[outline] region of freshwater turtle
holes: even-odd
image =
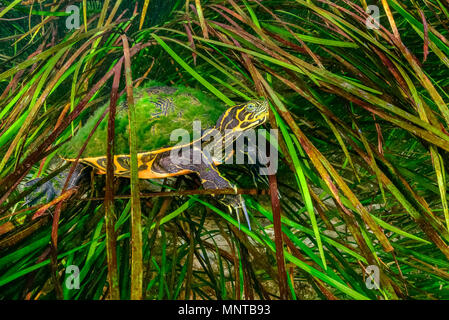
[[[198,90],[159,85],[134,90],[136,116],[138,175],[140,179],[156,179],[196,173],[205,189],[217,189],[236,188],[216,169],[223,159],[209,151],[214,150],[223,151],[225,146],[233,143],[245,131],[264,123],[268,116],[268,101],[253,100],[227,108],[221,103]],[[128,129],[129,125],[126,101],[121,101],[118,106],[115,121],[115,154],[113,160],[114,176],[130,178],[130,162]],[[93,167],[100,174],[106,174],[106,163],[107,119],[105,118],[97,128],[80,158],[79,163]],[[107,107],[107,104],[97,110],[78,131],[68,144],[61,147],[59,151],[60,157],[68,161],[74,161],[92,129]],[[58,178],[48,181],[39,190],[41,195],[45,192],[48,201],[60,193],[61,186],[67,176],[67,171]],[[242,208],[249,224],[249,221],[241,195],[220,195],[217,200],[231,208]],[[174,136],[179,138],[182,131],[175,130],[183,129],[190,139],[188,143],[179,142],[175,144],[172,140]],[[80,178],[81,166],[79,165],[69,181],[69,186],[75,186]],[[194,124],[201,127],[199,133],[195,136]],[[36,179],[27,184],[34,184]]]

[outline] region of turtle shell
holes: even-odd
[[[193,126],[193,121],[200,121],[202,129],[213,127],[220,116],[227,108],[225,104],[196,89],[181,87],[170,87],[152,82],[144,88],[134,89],[134,100],[136,116],[137,142],[138,152],[147,152],[175,145],[179,141],[171,141],[170,137],[173,130],[181,128],[187,130],[192,138]],[[109,104],[105,105],[97,109],[94,113],[77,132],[71,140],[60,148],[59,155],[64,158],[75,158],[95,125]],[[115,149],[114,154],[129,154],[129,131],[128,110],[125,98],[120,100],[117,109],[115,123]],[[106,155],[107,141],[108,116],[106,116],[94,133],[81,157],[96,157]]]

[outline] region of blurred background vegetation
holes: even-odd
[[[449,214],[446,194],[449,142],[449,58],[449,2],[445,0],[376,1],[360,0],[256,0],[4,1],[0,3],[0,299],[400,299],[449,299]],[[268,194],[245,195],[252,231],[242,224],[211,196],[141,197],[141,220],[137,209],[131,207],[129,180],[117,179],[114,184],[115,201],[103,199],[112,186],[105,186],[104,176],[96,176],[74,195],[64,192],[56,203],[25,207],[25,197],[40,185],[25,187],[26,182],[41,176],[43,183],[67,167],[55,156],[60,145],[69,141],[88,116],[110,100],[114,76],[119,80],[118,95],[126,95],[126,77],[136,88],[149,80],[201,89],[228,104],[264,97],[272,104],[268,128],[279,129],[279,170],[268,184],[251,182],[245,167],[224,166],[223,173],[240,187],[280,194],[280,211]],[[198,186],[193,176],[165,180],[140,183],[142,192],[193,190]],[[70,290],[66,284],[70,264],[80,267],[80,288]],[[80,28],[68,30],[66,21],[74,17],[65,10],[70,4],[80,8]],[[376,5],[380,13],[380,28],[366,28],[370,17],[367,5]],[[367,287],[367,271],[375,266],[380,272],[380,288]]]

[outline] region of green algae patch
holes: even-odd
[[[220,116],[227,108],[224,104],[197,89],[180,87],[174,88],[164,86],[158,83],[153,82],[147,87],[134,89],[136,114],[137,138],[138,152],[144,152],[174,145],[179,141],[170,141],[170,134],[177,129],[186,129],[192,138],[194,121],[200,121],[202,129],[213,127]],[[109,104],[105,104],[97,109],[69,142],[61,147],[59,153],[62,158],[75,158],[95,125]],[[118,103],[115,124],[114,154],[129,154],[129,131],[128,110],[126,104],[126,97],[122,97]],[[82,157],[93,157],[105,155],[107,143],[107,115],[102,121],[91,138],[84,152]]]

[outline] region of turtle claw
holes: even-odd
[[[238,222],[239,230],[241,230],[240,225],[240,219],[239,214],[238,207],[234,207],[228,206],[228,208],[231,216],[233,212],[233,208],[236,212],[237,220]]]
[[[238,204],[236,204],[233,206],[228,206],[228,208],[230,212],[231,215],[232,213],[232,209],[234,209],[236,213],[238,223],[239,227],[239,230],[241,230],[240,225],[240,214],[239,209],[241,209],[242,210],[246,220],[249,229],[251,232],[251,226],[249,216],[246,207],[245,203],[242,197],[240,195],[240,200]]]
[[[242,210],[243,212],[248,225],[249,230],[251,231],[251,228],[249,216],[248,214],[244,200],[242,198],[242,203],[241,201],[242,206]]]
[[[243,212],[249,229],[251,232],[251,226],[248,213],[246,208],[244,200],[241,201],[241,206],[235,207],[234,208],[236,212],[237,218],[239,225],[239,231],[240,229],[240,214],[239,210],[240,208]]]

